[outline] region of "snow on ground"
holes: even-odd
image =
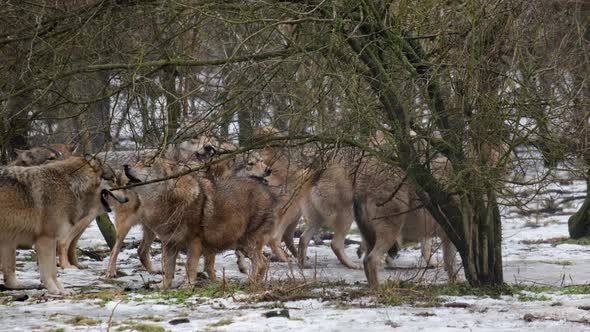
[[[412,304],[388,305],[371,295],[350,296],[356,291],[367,292],[364,271],[346,269],[339,263],[327,244],[309,246],[309,267],[303,270],[286,263],[271,263],[267,284],[298,281],[303,285],[318,283],[313,291],[331,295],[317,298],[295,299],[281,303],[274,301],[252,301],[264,291],[252,294],[240,291],[223,296],[194,295],[186,290],[176,293],[142,289],[145,285],[158,283],[162,276],[146,274],[137,258],[135,248],[123,250],[119,256],[118,268],[125,275],[115,279],[106,279],[103,275],[109,260],[96,261],[82,255],[80,260],[89,267],[84,270],[61,270],[58,276],[66,287],[75,290],[76,295],[64,298],[49,297],[44,290],[27,290],[28,300],[18,301],[12,299],[21,295],[23,291],[0,291],[0,331],[116,331],[123,330],[158,331],[157,327],[175,331],[309,331],[321,329],[327,331],[381,331],[391,329],[402,331],[426,330],[431,331],[518,331],[526,329],[541,331],[573,331],[590,329],[590,312],[578,308],[590,305],[590,295],[571,294],[558,288],[551,288],[540,293],[521,292],[515,295],[492,298],[485,296],[442,296],[442,302],[434,306]],[[510,208],[503,209],[503,252],[505,279],[508,283],[556,286],[590,284],[590,249],[581,245],[544,243],[540,241],[568,236],[567,219],[583,202],[576,200],[557,213],[551,215],[535,213],[525,216]],[[380,280],[404,280],[443,283],[446,277],[442,268],[423,269],[418,246],[411,246],[401,251],[394,268],[381,268]],[[19,250],[17,276],[30,284],[40,284],[33,250]],[[238,272],[233,253],[228,252],[216,258],[217,277],[225,276],[230,286],[246,279]],[[78,246],[85,250],[102,250],[106,248],[97,227],[93,225],[84,234]],[[263,314],[274,308],[288,310],[290,318],[280,317],[266,318]],[[569,192],[584,192],[584,182],[578,181],[560,188]],[[129,234],[126,243],[138,242],[141,238],[140,228],[135,228]],[[175,284],[180,285],[184,274],[181,254]],[[356,258],[356,244],[347,246],[347,255]],[[532,208],[540,206],[547,197],[543,196],[531,203]],[[154,261],[159,263],[158,245],[156,243]],[[359,241],[359,236],[353,231],[349,239]],[[177,325],[169,324],[175,318],[185,322]],[[531,323],[522,318],[528,314],[533,318]],[[446,307],[454,303],[464,307]],[[441,253],[436,253],[438,260],[442,260]]]

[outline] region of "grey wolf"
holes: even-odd
[[[47,144],[39,146],[26,150],[16,150],[17,156],[9,165],[14,166],[31,166],[40,165],[48,161],[63,160],[71,156],[74,148],[74,145],[58,144]]]
[[[41,279],[45,287],[52,294],[70,294],[63,287],[57,278],[56,261],[55,257],[57,240],[63,237],[77,224],[96,217],[99,213],[111,209],[106,203],[106,198],[112,195],[123,203],[126,198],[117,196],[108,191],[107,181],[113,180],[113,173],[99,161],[94,159],[87,160],[81,157],[73,157],[66,160],[58,161],[44,165],[27,167],[11,166],[0,168],[0,210],[4,212],[0,216],[0,250],[5,286],[13,289],[25,286],[17,280],[15,275],[16,249],[17,244],[35,244],[39,265]]]
[[[273,169],[273,174],[266,178],[268,182],[280,195],[281,204],[280,218],[273,242],[278,244],[282,240],[294,256],[298,257],[300,266],[304,266],[308,246],[309,242],[320,228],[326,226],[334,228],[334,236],[331,243],[332,249],[341,263],[350,268],[360,268],[360,264],[352,262],[344,252],[344,243],[345,237],[353,222],[353,212],[352,208],[353,188],[350,172],[343,163],[335,160],[309,167],[301,167],[301,160],[317,155],[317,150],[307,146],[302,149],[289,150],[285,148],[268,146],[262,149],[260,153],[264,161]],[[270,139],[280,137],[280,132],[273,127],[261,127],[256,130],[255,135],[258,140]],[[293,240],[294,231],[301,217],[304,217],[306,226],[299,242],[299,248],[296,250]]]

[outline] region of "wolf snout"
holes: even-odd
[[[272,169],[269,167],[268,166],[265,170],[264,174],[265,178],[266,176],[270,176],[272,173]]]

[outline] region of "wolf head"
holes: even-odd
[[[109,197],[122,204],[127,202],[130,200],[120,191],[111,191],[110,189],[118,186],[118,179],[113,169],[107,164],[91,156],[87,156],[85,157],[74,157],[71,159],[78,159],[85,162],[89,169],[88,171],[93,172],[95,176],[100,179],[99,190],[100,188],[100,201],[104,211],[108,213],[112,211],[109,201]],[[83,166],[82,172],[87,168]]]
[[[234,167],[234,176],[247,177],[252,177],[263,178],[271,175],[272,171],[270,167],[265,163],[260,154],[255,151],[251,151],[243,156],[238,157],[236,164]]]
[[[199,191],[198,185],[196,185],[195,179],[191,175],[175,176],[187,170],[186,166],[177,163],[169,160],[157,158],[148,161],[140,162],[132,166],[128,165],[124,165],[125,174],[128,179],[130,184],[136,183],[137,184],[143,183],[144,184],[129,188],[145,200],[159,199],[164,196],[169,197],[176,195],[197,195]],[[152,183],[145,183],[155,180],[162,180]]]

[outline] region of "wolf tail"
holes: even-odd
[[[366,253],[370,253],[375,244],[376,238],[375,230],[371,224],[370,217],[367,210],[367,201],[355,195],[353,201],[353,209],[356,222],[361,234],[367,245],[366,249]]]

